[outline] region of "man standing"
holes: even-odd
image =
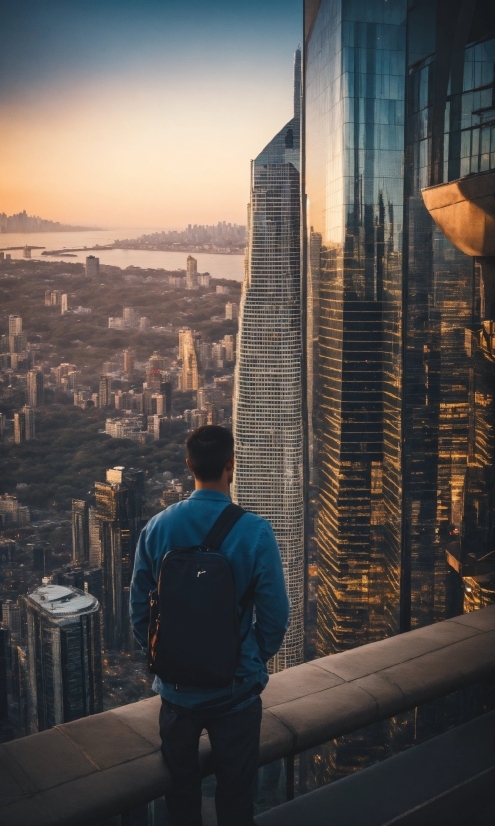
[[[161,695],[160,726],[162,753],[172,777],[173,788],[166,796],[171,826],[201,826],[201,782],[198,756],[199,738],[203,728],[209,733],[217,781],[216,802],[218,826],[252,826],[256,774],[258,765],[261,716],[261,692],[268,681],[266,663],[278,650],[288,627],[289,607],[279,550],[270,523],[252,513],[245,513],[234,525],[220,546],[221,553],[228,559],[233,572],[237,602],[248,592],[253,596],[243,614],[239,609],[241,646],[233,684],[221,689],[166,683],[156,676],[153,687]],[[156,588],[164,555],[168,550],[200,545],[220,515],[230,503],[229,490],[234,468],[234,442],[231,432],[219,426],[203,426],[194,431],[187,440],[187,465],[195,477],[195,490],[189,499],[171,506],[148,522],[139,539],[131,588],[131,615],[136,639],[144,648],[147,644],[149,613],[149,593]],[[253,624],[253,605],[256,611],[256,620]]]

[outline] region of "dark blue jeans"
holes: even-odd
[[[259,744],[262,707],[261,700],[258,696],[250,705],[239,711],[220,716],[198,718],[173,711],[162,701],[159,721],[162,744],[161,750],[173,781],[173,789],[165,795],[171,826],[202,826],[201,809],[201,780],[198,753],[200,735],[204,728],[208,732],[214,761],[214,769],[217,782],[215,798],[218,826],[253,826],[254,797],[259,756]]]

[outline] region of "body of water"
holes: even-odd
[[[45,256],[41,254],[43,250],[32,250],[31,256],[33,260],[79,262],[84,263],[87,255],[92,254],[97,256],[102,264],[117,266],[124,269],[130,266],[170,270],[185,269],[188,252],[178,252],[117,249],[104,251],[89,251],[96,244],[103,245],[112,243],[117,239],[134,239],[144,234],[148,234],[156,230],[130,229],[71,232],[5,233],[0,233],[0,250],[9,247],[39,246],[49,250],[58,250],[85,247],[89,250],[75,253],[75,257]],[[244,256],[201,253],[191,253],[198,260],[198,272],[209,272],[212,277],[242,281],[244,277]],[[23,249],[9,251],[13,259],[23,258]]]

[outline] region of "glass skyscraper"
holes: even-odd
[[[301,52],[295,54],[294,116],[270,142],[251,164],[251,195],[246,273],[241,301],[234,399],[234,435],[236,443],[236,460],[233,490],[233,501],[271,521],[280,548],[291,608],[291,624],[283,644],[272,665],[275,671],[301,663],[303,659],[304,633],[304,517],[303,494],[302,365],[300,234],[301,221],[300,180],[300,158]]]
[[[96,598],[75,588],[52,584],[46,584],[39,587],[25,598],[27,622],[29,701],[29,720],[31,733],[102,711],[102,675],[99,603]]]
[[[310,481],[318,492],[318,651],[321,656],[439,619],[460,611],[445,555],[461,559],[468,539],[480,558],[493,550],[493,475],[488,469],[493,452],[493,358],[479,271],[474,259],[456,250],[437,228],[424,205],[421,188],[495,167],[494,114],[493,4],[482,0],[305,0],[305,149],[308,407],[310,418]]]
[[[319,490],[317,529],[319,586],[318,595],[318,653],[322,655],[357,645],[399,630],[399,588],[401,553],[401,322],[404,95],[406,2],[349,2],[345,0],[324,0],[306,9],[306,171],[308,258],[308,379],[311,441],[313,445],[311,474]]]

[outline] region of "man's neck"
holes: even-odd
[[[229,486],[229,481],[221,479],[219,480],[202,481],[195,478],[195,490],[210,490],[218,492],[230,497]]]

